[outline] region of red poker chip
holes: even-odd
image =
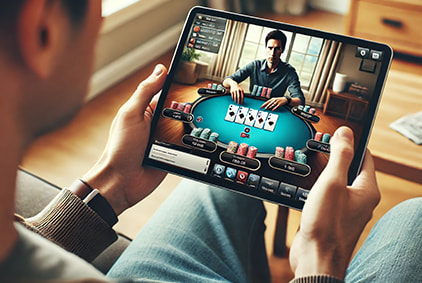
[[[246,127],[245,127],[244,131],[247,133],[251,132],[250,131],[250,128]]]

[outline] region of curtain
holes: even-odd
[[[247,30],[248,24],[239,22],[228,21],[226,27],[225,35],[224,35],[219,52],[216,57],[209,69],[209,74],[213,79],[217,80],[221,80],[225,77],[234,73],[237,69],[237,65],[241,54],[245,39]]]
[[[314,76],[310,85],[309,90],[307,102],[312,105],[321,107],[324,103],[328,87],[333,78],[337,65],[341,51],[342,47],[342,43],[335,41],[329,40],[325,40],[322,48],[318,62],[316,67]]]

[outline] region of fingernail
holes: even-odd
[[[159,65],[157,65],[154,70],[153,73],[154,75],[158,76],[162,74],[163,70],[163,68]]]

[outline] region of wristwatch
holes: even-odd
[[[287,105],[291,105],[290,104],[292,100],[292,98],[286,96],[285,98],[287,99]]]
[[[103,219],[107,223],[112,227],[112,226],[118,222],[117,216],[113,209],[109,203],[100,193],[98,189],[94,189],[85,181],[81,179],[76,179],[68,189],[75,195],[81,199],[85,203]]]

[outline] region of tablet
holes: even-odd
[[[153,118],[150,137],[143,164],[226,189],[301,210],[310,190],[327,163],[330,153],[330,137],[339,126],[346,125],[354,131],[355,143],[355,155],[348,174],[348,183],[352,182],[359,172],[370,132],[392,56],[390,46],[370,41],[258,18],[200,7],[195,7],[190,11],[176,49],[170,69]],[[230,87],[243,89],[243,101],[232,98]],[[270,107],[264,108],[263,104],[270,101],[285,104],[275,109]]]

